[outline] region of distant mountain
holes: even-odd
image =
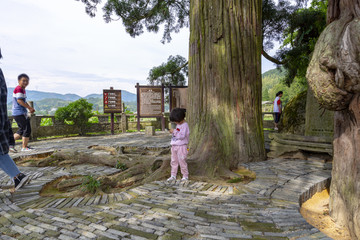
[[[36,101],[40,101],[46,99],[59,99],[65,101],[75,101],[81,98],[79,95],[73,94],[63,94],[48,92],[37,91],[31,90],[26,90],[27,98],[28,100],[36,102]],[[129,102],[136,101],[136,94],[134,94],[124,90],[122,90],[122,101],[125,102]],[[14,90],[14,88],[8,88],[8,93],[7,102],[8,104],[12,102],[12,94]],[[85,97],[86,99],[93,98],[102,98],[102,94],[91,94]]]
[[[62,94],[47,92],[28,90],[26,92],[28,101],[34,101],[34,106],[36,110],[36,115],[53,115],[57,108],[65,106],[71,102],[80,99],[81,97],[75,94]],[[85,97],[87,101],[93,104],[93,110],[98,111],[101,113],[103,112],[103,98],[102,94],[90,94]],[[130,111],[136,111],[136,94],[134,94],[124,90],[122,90],[122,100]],[[11,116],[12,100],[12,94],[15,88],[8,88],[8,96],[7,100],[9,113]]]
[[[61,94],[49,92],[36,91],[32,90],[26,90],[27,98],[32,101],[39,101],[45,99],[50,99],[48,98],[55,99],[53,98],[58,99],[72,101],[78,100],[81,97],[75,94]],[[8,94],[7,101],[8,103],[12,102],[12,94],[14,90],[14,88],[8,88]]]

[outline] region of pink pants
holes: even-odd
[[[180,165],[181,172],[184,178],[188,178],[189,173],[188,172],[188,167],[186,161],[186,160],[188,153],[187,149],[187,145],[175,146],[174,144],[171,149],[171,176],[175,176],[176,177],[178,170],[178,166]]]

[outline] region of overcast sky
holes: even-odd
[[[17,83],[17,76],[25,71],[31,78],[28,90],[33,90],[63,93],[73,93],[83,96],[93,93],[102,93],[102,89],[112,86],[117,89],[122,89],[135,93],[135,83],[146,84],[146,79],[151,68],[165,62],[170,55],[180,55],[188,58],[188,49],[189,29],[183,29],[179,34],[174,34],[172,42],[164,44],[160,42],[163,33],[147,33],[135,38],[129,37],[120,21],[107,24],[102,20],[102,13],[99,9],[97,18],[90,18],[85,12],[85,6],[80,2],[73,0],[0,0],[0,45],[3,57],[0,66],[4,73],[8,87],[15,87]],[[261,67],[263,72],[276,67],[264,59]]]

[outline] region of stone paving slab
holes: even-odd
[[[306,222],[299,212],[299,203],[314,194],[310,190],[317,191],[324,187],[331,175],[331,164],[300,160],[274,159],[264,162],[243,164],[258,175],[256,180],[244,186],[236,185],[224,186],[203,182],[190,181],[185,183],[178,181],[169,182],[159,181],[143,185],[124,192],[86,198],[45,198],[38,195],[42,185],[60,176],[66,175],[87,174],[87,170],[96,175],[107,174],[119,171],[113,168],[91,165],[74,166],[69,169],[60,167],[33,168],[20,166],[21,170],[32,177],[26,186],[14,194],[10,194],[8,189],[3,188],[0,192],[0,239],[330,239]],[[107,143],[112,146],[124,144],[145,147],[168,147],[168,135],[158,133],[155,138],[147,138],[141,134],[126,134],[122,135],[43,141],[32,143],[40,151],[63,149],[76,146],[85,151],[90,143],[93,145]],[[0,176],[0,186],[9,185],[11,181],[1,171]]]

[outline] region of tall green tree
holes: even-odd
[[[151,85],[160,85],[164,84],[166,86],[182,86],[186,85],[186,82],[188,74],[187,60],[183,57],[178,55],[176,56],[169,56],[169,57],[166,63],[162,63],[160,66],[154,67],[150,70],[149,75],[147,79]]]
[[[189,1],[163,0],[107,0],[103,8],[105,21],[110,21],[114,16],[121,19],[127,30],[133,37],[141,33],[146,26],[147,30],[157,32],[161,23],[165,25],[163,37],[163,41],[171,39],[170,34],[187,25],[190,17],[189,82],[189,105],[188,114],[191,131],[191,142],[190,147],[192,155],[200,167],[196,169],[199,174],[214,175],[230,173],[231,169],[237,168],[239,163],[244,162],[263,160],[265,156],[262,125],[261,102],[261,78],[262,24],[262,0],[239,1],[217,0],[193,0]],[[87,13],[92,14],[100,0],[82,0],[87,6]],[[304,2],[304,0],[297,0],[297,2]]]

